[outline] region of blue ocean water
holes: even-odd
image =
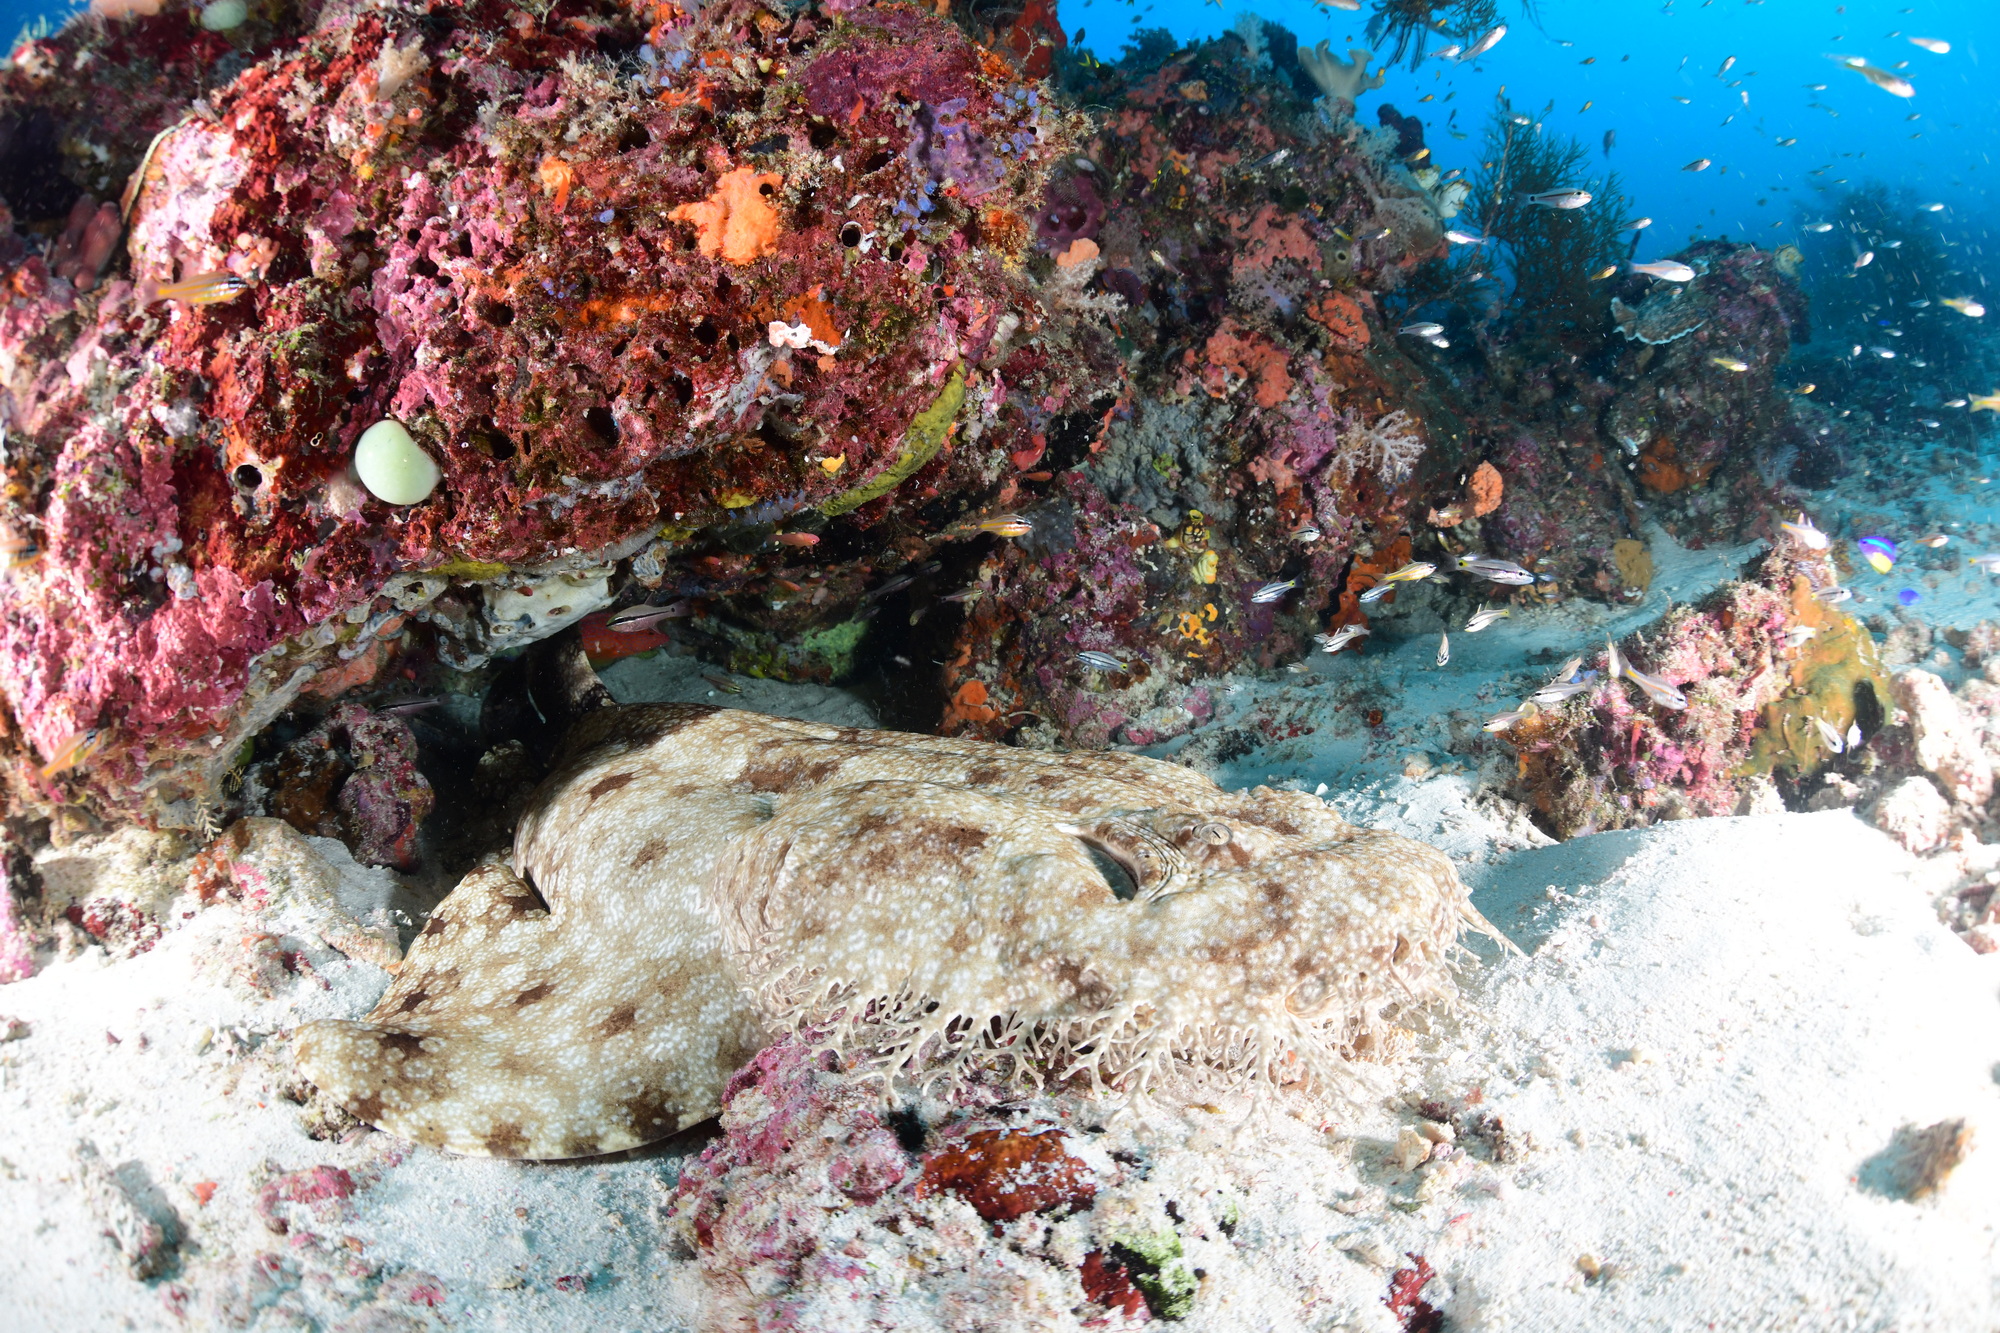
[[[1371,125],[1382,101],[1423,119],[1436,164],[1475,173],[1481,137],[1495,98],[1502,94],[1546,128],[1591,146],[1594,161],[1618,171],[1635,214],[1654,218],[1637,257],[1664,256],[1692,239],[1726,237],[1769,245],[1797,239],[1795,226],[1827,212],[1829,194],[1872,180],[1946,208],[1928,216],[1949,240],[1976,257],[1985,243],[1984,217],[1993,200],[1996,101],[1986,58],[2000,59],[2000,7],[1974,0],[1833,3],[1795,0],[1541,0],[1533,5],[1501,0],[1496,13],[1508,33],[1471,64],[1430,58],[1389,68],[1385,86],[1360,98],[1359,117]],[[1183,41],[1226,33],[1249,9],[1206,1],[1062,0],[1064,27],[1102,60],[1115,60],[1134,32],[1159,26]],[[1303,44],[1367,49],[1372,0],[1353,13],[1305,0],[1265,0],[1253,12],[1294,32]],[[1914,85],[1914,97],[1893,96],[1830,57],[1861,57]],[[1477,40],[1474,32],[1429,37],[1429,51]],[[1948,43],[1950,51],[1937,55],[1911,39]],[[1703,157],[1712,164],[1698,173],[1683,169]]]

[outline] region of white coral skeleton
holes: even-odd
[[[1397,409],[1366,425],[1356,424],[1343,429],[1326,470],[1329,481],[1344,484],[1365,470],[1392,484],[1407,478],[1421,457],[1424,445],[1415,420],[1407,411]]]
[[[1047,754],[970,741],[847,729],[690,705],[611,709],[587,717],[518,828],[512,864],[476,868],[437,909],[378,1006],[363,1021],[310,1023],[299,1033],[298,1065],[321,1090],[364,1120],[422,1143],[464,1154],[554,1159],[614,1151],[658,1139],[715,1114],[726,1078],[776,1032],[807,1031],[858,1072],[948,1081],[988,1062],[1028,1085],[1080,1076],[1097,1088],[1142,1094],[1187,1060],[1252,1089],[1288,1081],[1343,1088],[1352,1053],[1380,1037],[1397,1009],[1452,996],[1449,960],[1463,926],[1489,931],[1444,855],[1415,841],[1347,824],[1311,795],[1260,788],[1234,794],[1172,764],[1114,753]]]

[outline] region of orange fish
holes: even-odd
[[[1010,538],[1025,536],[1033,532],[1033,525],[1031,521],[1018,515],[1007,514],[983,521],[977,525],[979,531]]]
[[[105,742],[107,735],[101,729],[91,728],[77,731],[60,745],[47,763],[39,770],[42,780],[46,782],[66,771],[87,762]]]
[[[175,283],[160,284],[149,280],[140,284],[141,303],[148,304],[155,300],[169,300],[197,306],[231,301],[249,289],[250,284],[232,273],[218,271],[200,274]]]

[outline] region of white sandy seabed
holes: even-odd
[[[1506,671],[1539,632],[1522,624],[1480,642],[1453,680],[1417,675],[1433,643],[1315,671],[1436,681],[1393,693],[1387,745],[1328,723],[1317,741],[1267,748],[1222,771],[1224,779],[1332,784],[1347,815],[1435,843],[1457,859],[1481,909],[1527,952],[1517,959],[1487,948],[1464,969],[1462,1002],[1420,1034],[1380,1102],[1332,1115],[1295,1106],[1252,1141],[1206,1132],[1169,1136],[1186,1172],[1230,1181],[1244,1200],[1242,1226],[1212,1249],[1189,1329],[1396,1329],[1383,1295],[1406,1254],[1421,1253],[1437,1275],[1422,1291],[1449,1329],[1986,1330],[2000,1325],[2000,954],[1979,956],[1937,922],[1931,903],[1969,870],[1962,853],[1920,862],[1846,810],[1691,821],[1549,844],[1440,751],[1467,719],[1509,705]],[[284,896],[261,916],[179,900],[161,915],[175,925],[151,951],[113,961],[92,945],[0,993],[0,1110],[0,1330],[137,1328],[682,1330],[699,1320],[699,1283],[660,1225],[686,1140],[600,1162],[537,1165],[448,1158],[370,1132],[317,1141],[287,1099],[290,1030],[309,1018],[365,1012],[387,976],[320,943],[321,926]],[[1448,1151],[1414,1167],[1400,1151],[1426,1102],[1478,1109],[1496,1128],[1484,1156]],[[1962,1118],[1973,1149],[1933,1195],[1907,1198],[1900,1147],[1909,1131]],[[172,1264],[156,1278],[136,1279],[107,1234],[147,1219],[180,1237]],[[337,845],[317,840],[356,915],[397,905],[394,878],[355,866]],[[1661,585],[1690,597],[1743,554],[1666,553]],[[1231,697],[1234,710],[1306,714],[1320,684],[1252,684]],[[71,856],[70,874],[137,874],[129,846]],[[245,933],[272,936],[264,955],[296,954],[290,966],[244,970]],[[1608,626],[1550,622],[1538,634],[1571,650]],[[312,1198],[320,1165],[349,1173],[336,1198]],[[984,1310],[981,1323],[912,1326],[1009,1328],[1003,1311]]]

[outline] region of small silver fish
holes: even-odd
[[[1487,732],[1496,733],[1507,730],[1527,719],[1537,715],[1542,711],[1533,699],[1523,703],[1514,710],[1496,715],[1485,722],[1481,728]]]
[[[1846,745],[1849,751],[1859,748],[1864,738],[1857,722],[1851,723],[1845,736]]]
[[[1819,530],[1801,510],[1795,521],[1780,521],[1779,528],[1809,549],[1819,551],[1827,550],[1831,541],[1826,534]]]
[[[1583,657],[1579,655],[1568,658],[1551,678],[1552,683],[1568,682],[1577,679],[1583,663]]]
[[[1448,664],[1450,656],[1448,632],[1442,634],[1436,660],[1436,666],[1442,668]]]
[[[1854,595],[1850,589],[1839,586],[1834,586],[1817,590],[1814,594],[1816,600],[1828,605],[1837,604],[1851,600]]]
[[[1454,244],[1465,245],[1474,245],[1485,244],[1489,238],[1476,234],[1457,229],[1450,229],[1445,234],[1447,240]]]
[[[862,595],[863,604],[874,603],[912,586],[916,578],[909,574],[896,574]]]
[[[2000,573],[2000,553],[1988,553],[1970,557],[1969,562],[1989,574]]]
[[[1399,334],[1427,338],[1432,338],[1443,332],[1443,326],[1434,322],[1423,321],[1407,324],[1399,329]]]
[[[1852,266],[1857,270],[1867,266],[1874,260],[1876,254],[1871,250],[1859,252]]]
[[[1677,283],[1689,283],[1694,281],[1698,275],[1692,267],[1684,263],[1670,260],[1629,264],[1630,271]]]
[[[1530,700],[1538,705],[1547,706],[1559,703],[1590,688],[1594,682],[1588,681],[1566,681],[1547,684],[1530,696]]]
[[[637,633],[652,628],[662,620],[685,617],[691,614],[691,604],[684,600],[661,606],[642,605],[630,607],[613,614],[607,622],[607,628],[616,633]]]
[[[1360,593],[1357,600],[1362,604],[1368,604],[1378,601],[1394,589],[1395,585],[1385,582],[1374,585]]]
[[[1291,540],[1304,544],[1308,544],[1318,541],[1322,536],[1321,530],[1315,525],[1308,523],[1296,529],[1289,534]]]
[[[1622,664],[1622,675],[1637,686],[1655,704],[1676,711],[1684,710],[1687,706],[1687,699],[1682,691],[1657,677],[1637,669],[1628,662]]]
[[[1818,222],[1814,223],[1806,224],[1805,230],[1816,233],[1823,234],[1833,230],[1833,224],[1826,222]]]
[[[1464,53],[1460,59],[1465,62],[1470,62],[1493,48],[1507,34],[1508,28],[1504,23],[1490,29],[1475,41]]]
[[[407,717],[442,706],[443,700],[435,697],[423,696],[400,696],[378,705],[375,711],[392,716]]]
[[[1818,632],[1815,626],[1795,626],[1787,630],[1785,637],[1788,647],[1795,649],[1812,639]]]
[[[1932,549],[1939,549],[1947,545],[1950,540],[1949,535],[1940,532],[1931,534],[1914,540],[1913,544]]]
[[[1522,202],[1550,209],[1563,210],[1575,209],[1588,205],[1594,197],[1589,191],[1573,188],[1565,188],[1546,191],[1535,194],[1517,196]]]
[[[1323,633],[1316,636],[1316,641],[1324,652],[1331,654],[1336,653],[1356,640],[1373,632],[1364,624],[1349,624],[1331,633]]]
[[[1279,601],[1297,586],[1295,580],[1274,581],[1261,586],[1251,594],[1250,601],[1254,604],[1267,604]]]
[[[1384,582],[1390,584],[1405,582],[1415,582],[1427,579],[1436,571],[1436,566],[1430,562],[1416,561],[1407,564],[1385,575]]]
[[[1822,742],[1829,751],[1836,755],[1844,754],[1846,747],[1846,741],[1842,732],[1824,720],[1815,716],[1810,719],[1818,733]]]
[[[1511,609],[1506,607],[1486,607],[1474,613],[1465,627],[1467,633],[1476,633],[1511,615]]]
[[[737,695],[742,694],[742,687],[739,683],[717,674],[711,673],[702,673],[705,680],[716,689],[726,694]]]
[[[1108,672],[1125,672],[1128,668],[1128,664],[1112,654],[1097,650],[1084,650],[1077,653],[1077,660],[1084,665],[1093,669]]]
[[[1871,65],[1859,57],[1830,55],[1828,57],[1860,74],[1876,86],[1893,95],[1903,98],[1912,98],[1915,92],[1914,86],[1907,80]]]
[[[1516,563],[1498,558],[1480,555],[1466,555],[1457,557],[1456,565],[1459,570],[1470,573],[1493,582],[1515,586],[1531,585],[1535,580],[1534,574]]]

